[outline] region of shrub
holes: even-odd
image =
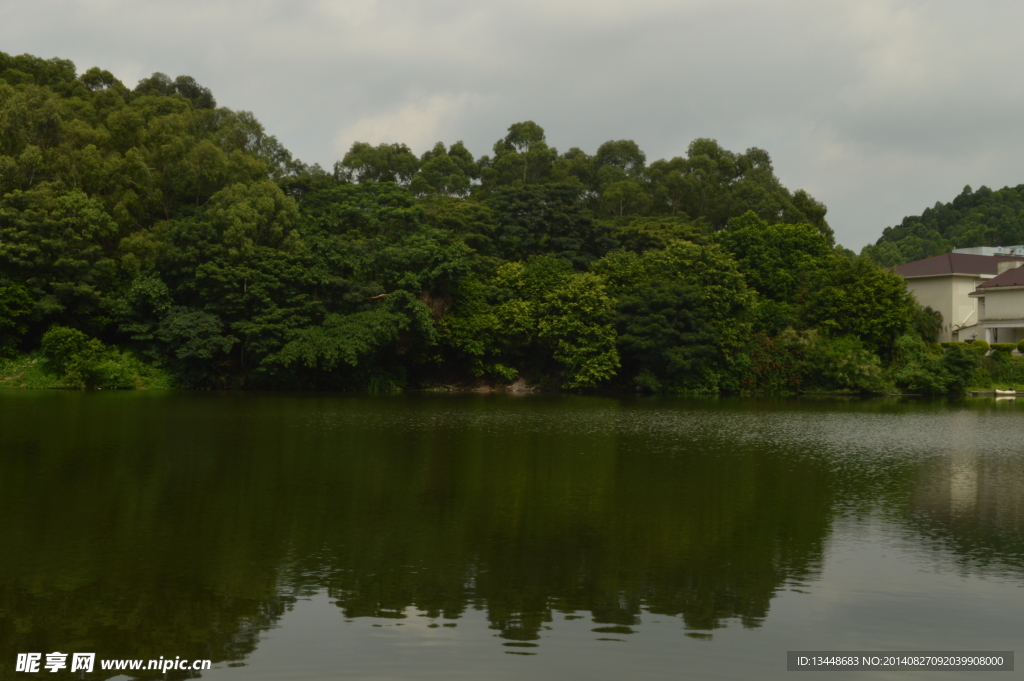
[[[970,379],[970,386],[978,388],[992,388],[993,378],[987,366],[979,366],[973,373]]]
[[[925,343],[910,335],[904,335],[897,340],[897,355],[893,367],[893,380],[900,389],[935,395],[962,392],[972,380],[981,360],[978,351],[959,345],[951,345],[942,356],[932,353]]]
[[[47,363],[60,377],[63,386],[73,388],[134,388],[138,368],[131,366],[137,363],[130,357],[113,348],[108,348],[99,339],[91,339],[82,332],[68,327],[54,326],[41,338],[41,348]]]
[[[839,390],[852,390],[862,392],[885,392],[886,385],[879,357],[873,353],[855,336],[828,337],[815,330],[797,331],[788,328],[776,340],[777,349],[790,356],[788,370],[795,380],[795,386],[804,389]]]
[[[41,350],[48,364],[58,375],[64,375],[68,370],[74,358],[84,351],[89,341],[88,336],[79,330],[55,325],[42,336],[41,343]]]
[[[1008,356],[1012,354],[1013,350],[1016,349],[1017,345],[1013,343],[994,343],[990,346],[994,352],[1004,354]]]
[[[982,339],[976,339],[972,341],[968,341],[970,349],[975,352],[981,354],[986,354],[990,348],[990,346],[988,342]]]
[[[741,383],[743,391],[767,393],[793,392],[800,388],[800,380],[794,365],[794,355],[786,345],[779,345],[776,340],[766,335],[756,335],[753,339],[748,352],[744,357],[743,367],[737,366],[742,376]]]
[[[1018,342],[1017,347],[1018,352],[1024,354],[1024,340],[1022,340]]]
[[[981,365],[986,371],[994,387],[1017,386],[1024,384],[1024,362],[1015,361],[1011,360],[1009,355],[1001,352],[993,352],[989,357],[982,359]],[[980,387],[984,387],[977,383],[972,383]]]
[[[962,392],[970,385],[979,366],[979,358],[968,351],[966,344],[957,344],[950,348],[942,357],[941,363],[949,377],[949,382],[946,387],[947,392],[951,393]]]

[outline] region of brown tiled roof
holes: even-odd
[[[977,289],[1013,286],[1024,286],[1024,266],[1008,270],[994,278],[977,285]]]
[[[996,275],[998,271],[998,263],[1006,261],[1020,261],[1021,258],[1010,256],[991,256],[961,253],[948,253],[900,265],[894,267],[895,272],[905,277],[911,277],[950,274],[979,274]]]

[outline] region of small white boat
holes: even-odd
[[[1017,393],[1016,389],[1006,390],[999,390],[995,390],[995,395],[998,397],[1016,397]]]

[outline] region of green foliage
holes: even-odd
[[[959,345],[954,345],[944,350],[935,351],[913,335],[907,334],[897,340],[897,352],[893,367],[893,380],[900,389],[911,392],[935,395],[962,393],[974,380],[981,361],[978,353]]]
[[[640,255],[617,250],[594,264],[592,270],[603,275],[619,300],[617,325],[626,378],[635,386],[651,390],[716,391],[734,385],[736,362],[743,352],[751,327],[747,318],[755,300],[734,260],[717,245],[704,245],[678,240],[659,250],[649,250]]]
[[[493,159],[486,156],[479,159],[484,190],[499,187],[523,187],[527,185],[542,183],[550,179],[552,168],[558,156],[557,150],[547,145],[543,128],[532,121],[526,121],[510,125],[506,137],[496,142],[493,149],[494,153]]]
[[[61,387],[76,388],[129,388],[140,387],[150,379],[155,378],[160,387],[166,387],[166,379],[162,380],[151,368],[147,367],[132,356],[117,349],[106,347],[99,339],[90,338],[80,331],[55,325],[42,337],[41,346],[42,354],[49,369],[58,376]]]
[[[408,346],[411,337],[418,337],[432,343],[436,339],[430,308],[404,291],[397,291],[384,297],[381,303],[373,309],[346,315],[328,314],[321,325],[299,329],[292,334],[292,339],[275,355],[267,359],[267,363],[278,363],[287,367],[297,363],[311,369],[333,372],[343,364],[361,371],[350,377],[352,383],[373,388],[372,379],[388,373],[378,368],[388,362],[382,355],[406,354],[409,348],[396,346]],[[403,386],[389,379],[382,389],[390,389]]]
[[[815,327],[832,336],[853,335],[860,339],[870,351],[887,360],[894,356],[896,339],[911,329],[918,303],[906,289],[905,281],[897,274],[884,270],[865,258],[849,259],[833,257],[830,267],[822,273],[803,310],[803,322],[809,327]]]
[[[702,313],[701,288],[671,278],[656,278],[643,281],[623,292],[618,301],[618,344],[627,373],[638,387],[649,390],[657,390],[678,388],[692,383],[691,376],[700,374],[703,368],[721,360],[714,329]]]
[[[146,365],[187,387],[391,389],[451,382],[524,380],[569,389],[619,388],[661,391],[779,391],[805,388],[879,390],[881,362],[893,362],[897,338],[910,331],[929,341],[943,321],[914,303],[901,279],[835,246],[824,207],[803,191],[791,192],[776,178],[768,152],[754,148],[735,154],[709,139],[694,139],[685,157],[650,162],[634,140],[608,140],[591,155],[575,147],[560,155],[534,121],[514,123],[489,155],[476,160],[462,143],[437,144],[418,159],[406,145],[356,142],[330,172],[298,162],[250,113],[217,108],[213,94],[190,77],[155,73],[131,90],[99,67],[77,75],[71,62],[0,54],[0,353],[44,349],[46,369],[66,385],[107,387],[146,384]]]
[[[87,335],[78,330],[59,326],[54,326],[44,335],[41,341],[41,349],[51,368],[59,374],[65,374],[72,363],[74,358],[86,350],[89,339]]]
[[[496,189],[487,203],[497,215],[497,225],[493,235],[494,254],[504,259],[509,260],[550,253],[566,259],[580,269],[603,255],[615,245],[609,225],[596,222],[587,216],[578,200],[579,189],[571,185],[551,185]]]
[[[942,330],[944,321],[941,312],[934,310],[929,306],[920,306],[915,310],[913,327],[916,332],[924,341],[932,343],[936,342],[938,337]]]
[[[619,354],[615,347],[614,300],[602,277],[592,273],[574,273],[567,260],[548,255],[502,265],[493,277],[467,281],[455,303],[452,313],[442,321],[440,330],[443,343],[468,360],[476,376],[492,375],[506,381],[517,376],[558,375],[560,385],[567,388],[592,388],[611,380],[619,366]]]
[[[737,264],[726,252],[714,244],[702,246],[686,241],[675,241],[663,250],[646,252],[641,258],[641,267],[652,277],[674,278],[682,283],[697,287],[700,291],[701,301],[698,310],[715,333],[717,347],[726,366],[740,353],[750,333],[749,312],[756,298],[747,286],[744,277]]]
[[[741,384],[744,391],[749,393],[774,394],[794,392],[800,389],[801,383],[797,365],[797,355],[788,348],[781,347],[776,339],[763,334],[756,334],[751,340],[747,356],[747,365],[744,369]]]
[[[33,308],[33,301],[27,289],[22,284],[0,285],[0,357],[16,346],[28,328],[28,318]]]
[[[854,391],[864,393],[874,393],[883,392],[887,386],[881,361],[859,338],[851,335],[830,337],[815,330],[797,331],[790,329],[779,335],[775,342],[775,347],[783,358],[778,360],[796,376],[793,382],[799,389],[807,391]]]
[[[987,354],[990,349],[990,344],[983,339],[975,339],[968,342],[969,348],[974,352],[981,355]]]
[[[0,198],[0,275],[22,282],[34,300],[36,312],[46,321],[56,320],[98,330],[107,324],[118,275],[117,261],[110,256],[116,241],[117,227],[98,200],[90,198],[80,190],[62,191],[49,185],[27,191],[16,190]]]
[[[665,249],[673,240],[684,240],[705,245],[709,240],[706,227],[683,218],[655,217],[633,217],[620,221],[611,222],[614,226],[614,237],[622,248],[639,254],[651,249]]]
[[[950,203],[938,203],[924,210],[921,215],[905,217],[899,225],[886,228],[876,243],[865,247],[861,253],[884,267],[888,267],[948,252],[955,248],[982,246],[1006,246],[1024,243],[1024,184],[995,191],[983,186],[974,192],[969,185]]]
[[[334,170],[336,179],[347,182],[357,182],[362,184],[383,182],[408,184],[421,165],[419,160],[405,144],[381,144],[375,147],[363,142],[355,142],[342,160],[336,164]]]
[[[815,373],[820,386],[833,386],[837,388],[869,393],[876,393],[884,391],[886,387],[881,359],[870,351],[860,339],[854,336],[842,336],[820,343],[818,358],[813,355],[809,358],[816,367]]]
[[[742,216],[731,220],[727,229],[717,234],[716,241],[732,253],[747,276],[749,285],[765,297],[778,301],[797,301],[806,299],[812,282],[830,265],[833,259],[832,247],[825,235],[812,225],[769,224],[751,210]]]
[[[1009,357],[1013,351],[1017,349],[1017,343],[994,343],[990,345],[994,355],[998,354],[1005,357]]]
[[[201,86],[190,76],[179,76],[172,81],[167,75],[157,72],[148,78],[140,80],[133,92],[138,95],[154,94],[160,96],[170,96],[177,94],[189,100],[196,109],[216,109],[216,103],[210,90]],[[111,83],[112,77],[106,72],[96,73],[92,70],[81,79],[88,85],[97,85],[101,87],[109,87],[119,84],[115,81]]]
[[[993,352],[990,356],[979,358],[979,366],[971,382],[971,387],[984,389],[995,388],[1001,389],[1012,388],[1024,391],[1024,362],[1019,358],[1012,358],[1007,354],[999,352]]]
[[[53,389],[62,387],[59,376],[55,374],[49,364],[38,351],[23,355],[10,355],[6,357],[0,357],[0,388],[15,389]]]
[[[945,351],[943,358],[943,363],[952,378],[947,388],[951,393],[962,392],[970,383],[979,366],[979,358],[963,346],[954,346]]]
[[[230,364],[229,351],[239,341],[235,337],[224,334],[224,324],[217,315],[186,307],[178,306],[168,310],[161,320],[155,335],[164,345],[166,354],[173,357],[172,364],[179,384],[185,387],[224,387],[226,382],[222,368]],[[216,366],[220,371],[212,370]]]
[[[612,378],[620,366],[614,325],[614,302],[608,293],[600,276],[589,273],[568,275],[555,287],[542,295],[537,324],[538,337],[555,345],[552,356],[562,367],[563,386],[567,388],[594,388]]]
[[[765,298],[759,298],[751,311],[752,326],[755,331],[774,337],[783,331],[796,325],[798,315],[794,306],[786,302],[781,302]]]
[[[688,157],[657,161],[651,164],[646,172],[652,188],[654,210],[672,215],[685,214],[695,218],[704,217],[715,229],[724,229],[732,219],[751,211],[768,223],[811,224],[823,234],[831,247],[834,239],[832,231],[825,221],[825,207],[801,190],[793,194],[783,187],[774,173],[769,153],[753,147],[740,155],[726,150],[712,139],[697,139],[692,142],[688,150]]]
[[[321,326],[303,329],[297,332],[296,337],[283,348],[278,357],[286,366],[298,360],[310,368],[334,369],[342,362],[355,367],[367,356],[378,350],[382,344],[396,340],[400,332],[409,326],[409,318],[381,308],[374,310],[345,315],[329,314]]]
[[[1019,353],[1024,354],[1024,340],[1022,340],[1017,343],[1016,348]]]
[[[419,169],[411,181],[410,190],[419,197],[433,194],[450,197],[464,197],[469,193],[472,180],[479,178],[479,169],[471,154],[460,141],[452,145],[446,151],[443,143],[438,142],[432,150],[424,153],[420,160]]]

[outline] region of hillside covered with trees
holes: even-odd
[[[40,371],[67,386],[386,390],[524,382],[546,388],[716,392],[821,389],[880,390],[889,385],[929,385],[938,392],[964,385],[975,366],[962,349],[935,353],[933,317],[920,310],[899,277],[834,245],[824,206],[802,190],[790,191],[776,177],[767,151],[730,152],[708,138],[693,141],[686,156],[651,162],[632,140],[608,141],[591,154],[576,148],[559,153],[534,121],[514,123],[489,154],[475,159],[462,143],[439,144],[418,157],[404,144],[357,144],[330,170],[298,161],[248,113],[219,108],[212,93],[187,76],[152,75],[131,89],[98,67],[79,74],[70,61],[0,54],[0,346],[7,385],[29,385],[24,376]]]
[[[1024,184],[994,191],[984,186],[973,192],[969,185],[950,203],[937,202],[934,207],[926,209],[918,216],[906,216],[899,225],[886,228],[876,243],[865,247],[861,253],[884,267],[888,267],[949,252],[956,248],[983,246],[1010,246],[1024,243]]]

